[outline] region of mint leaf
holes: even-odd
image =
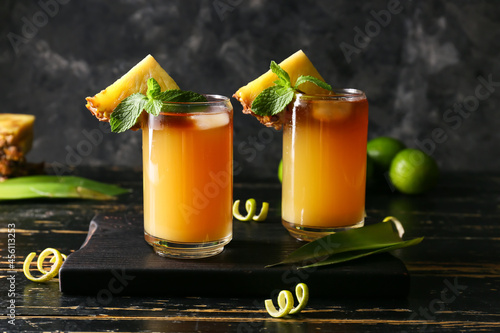
[[[111,114],[110,119],[110,123],[112,132],[119,133],[127,130],[131,128],[137,121],[137,120],[148,101],[147,97],[140,93],[135,93],[121,101]]]
[[[165,103],[162,102],[162,112],[169,112],[173,113],[180,112],[186,112],[186,108],[181,106],[183,104],[172,104],[168,102],[181,103],[188,103],[205,102],[207,101],[206,97],[200,94],[191,91],[173,90],[168,90],[162,93],[162,99]],[[206,105],[197,105],[195,104],[190,106],[189,112],[200,112],[206,109]]]
[[[295,84],[294,89],[298,90],[298,86],[299,86],[304,83],[309,82],[313,83],[321,88],[332,91],[332,87],[330,85],[323,81],[315,77],[311,76],[299,76]]]
[[[254,100],[251,107],[252,111],[256,114],[262,116],[269,116],[277,114],[284,110],[284,108],[294,99],[295,91],[291,87],[273,86],[263,90]]]
[[[163,102],[205,102],[207,101],[206,97],[200,94],[190,91],[184,91],[177,89],[173,89],[162,92],[156,97]]]
[[[161,93],[161,88],[157,81],[153,78],[149,78],[147,82],[147,88],[148,86],[147,93],[147,97],[150,101],[151,100],[157,97],[158,94]]]
[[[141,114],[143,110],[150,114],[157,116],[163,111],[176,112],[176,108],[163,104],[166,102],[182,102],[186,103],[197,102],[207,102],[206,96],[190,91],[184,91],[177,89],[167,90],[161,93],[161,87],[154,78],[149,78],[147,82],[147,90],[146,95],[139,93],[133,94],[123,100],[112,112],[110,118],[110,123],[112,132],[119,133],[127,130],[136,124],[137,120]]]
[[[273,83],[278,86],[285,87],[291,87],[291,83],[289,82],[284,81],[280,79],[277,80],[273,82]]]
[[[291,81],[288,73],[279,66],[276,62],[272,61],[271,60],[270,68],[272,72],[278,76],[279,80],[274,82],[275,84],[285,86],[290,86],[291,88]]]
[[[144,109],[146,112],[155,116],[158,116],[162,110],[163,104],[162,100],[152,99],[148,101],[144,107]]]
[[[252,102],[251,109],[256,115],[263,116],[271,116],[279,113],[284,110],[287,105],[291,103],[296,93],[301,92],[297,89],[302,83],[310,82],[326,90],[332,90],[331,86],[315,77],[311,76],[300,76],[296,81],[295,85],[292,86],[289,74],[284,70],[275,62],[271,60],[270,68],[272,72],[278,76],[278,80],[274,81],[275,86],[264,89]]]

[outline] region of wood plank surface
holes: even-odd
[[[65,253],[71,253],[78,249],[85,239],[89,221],[98,213],[110,212],[121,213],[142,213],[142,182],[140,171],[110,169],[77,169],[77,174],[131,188],[133,192],[111,202],[68,200],[31,200],[0,203],[0,286],[1,296],[0,330],[9,332],[28,331],[98,331],[121,332],[131,331],[152,332],[271,332],[275,331],[298,332],[399,332],[408,331],[431,332],[477,332],[500,331],[500,174],[446,173],[434,191],[424,196],[406,196],[379,188],[370,190],[367,197],[367,214],[378,219],[392,214],[403,221],[409,238],[426,236],[421,244],[393,253],[404,262],[410,274],[410,292],[408,298],[400,299],[335,297],[325,298],[312,295],[308,306],[299,316],[282,319],[271,318],[265,311],[262,297],[180,297],[99,295],[74,296],[60,293],[57,280],[42,285],[28,281],[22,273],[22,262],[30,251],[39,252],[47,247],[54,247]],[[236,183],[234,191],[235,199],[253,198],[270,202],[270,221],[280,221],[280,183]],[[15,260],[13,270],[8,266],[8,234],[15,234]],[[13,299],[15,306],[15,325],[9,324],[9,309]],[[9,232],[9,224],[15,224],[15,233]],[[8,296],[13,285],[13,297]]]

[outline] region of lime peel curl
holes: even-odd
[[[265,306],[267,311],[272,317],[279,318],[283,317],[289,314],[297,314],[304,309],[307,304],[309,297],[309,291],[307,285],[304,283],[300,283],[296,285],[295,291],[297,299],[299,303],[295,308],[294,305],[294,300],[293,296],[291,292],[287,290],[283,290],[279,293],[278,298],[278,303],[279,309],[276,309],[271,299],[264,300]]]
[[[287,290],[282,290],[278,296],[278,302],[279,310],[276,309],[274,305],[272,300],[270,299],[265,300],[265,306],[267,311],[272,317],[279,318],[288,315],[293,308],[294,303],[293,296],[291,292]]]
[[[247,215],[245,216],[241,215],[239,211],[240,200],[236,200],[233,205],[233,216],[237,219],[241,221],[248,221],[252,220],[257,221],[263,221],[267,218],[269,206],[268,202],[262,202],[262,207],[259,214],[256,215],[257,208],[257,204],[255,199],[251,198],[245,202],[245,207],[247,211]]]
[[[31,274],[30,269],[31,263],[37,254],[35,252],[31,252],[26,258],[23,264],[23,271],[26,277],[30,280],[36,282],[47,282],[54,278],[58,274],[63,262],[66,258],[66,255],[61,254],[59,251],[53,248],[47,248],[40,253],[37,262],[37,268],[43,275],[39,277],[35,277]],[[53,256],[50,261],[53,264],[48,272],[43,266],[44,261],[51,253]]]
[[[296,314],[300,312],[307,304],[309,297],[309,291],[307,285],[304,283],[300,283],[296,285],[295,291],[297,299],[300,303],[294,308],[290,311],[290,314]]]
[[[264,221],[267,217],[268,213],[269,205],[267,202],[263,202],[262,205],[261,211],[260,211],[259,215],[253,216],[252,220],[253,219],[255,221]]]
[[[388,216],[384,218],[382,222],[385,222],[392,221],[395,227],[398,232],[399,237],[402,238],[405,232],[404,228],[401,222],[396,218],[392,216]]]

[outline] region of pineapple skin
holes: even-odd
[[[147,80],[152,77],[158,82],[162,90],[173,89],[180,89],[175,82],[163,68],[158,63],[151,55],[148,55],[125,74],[111,85],[94,96],[85,98],[87,102],[86,107],[101,121],[109,122],[111,114],[118,104],[127,97],[135,93],[140,93],[145,94],[147,90]]]

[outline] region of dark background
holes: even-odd
[[[500,135],[497,130],[500,124],[497,112],[500,96],[500,7],[497,1],[342,1],[186,0],[171,1],[157,0],[83,1],[58,0],[25,1],[1,0],[0,5],[0,100],[3,112],[28,113],[37,115],[34,146],[28,157],[32,161],[43,161],[53,164],[57,173],[70,173],[69,167],[82,165],[141,166],[141,132],[109,133],[109,125],[101,126],[85,107],[85,97],[93,95],[113,82],[148,54],[152,55],[182,88],[205,93],[216,93],[230,96],[240,87],[267,70],[271,60],[281,61],[299,49],[303,49],[326,80],[335,87],[353,87],[366,91],[370,104],[369,138],[386,135],[401,139],[410,147],[420,147],[434,157],[444,171],[495,171],[500,167]],[[262,127],[253,117],[241,114],[241,105],[232,98],[235,114],[234,156],[237,168],[236,178],[274,178],[281,153],[281,133]]]

